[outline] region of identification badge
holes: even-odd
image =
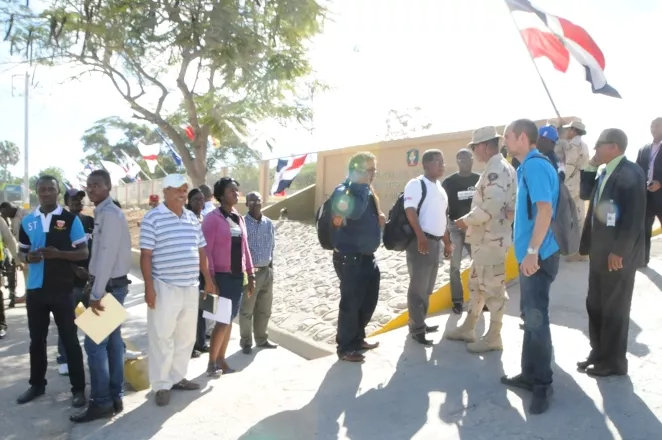
[[[607,213],[607,220],[606,225],[609,227],[615,227],[616,225],[616,213]]]

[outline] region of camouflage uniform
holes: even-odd
[[[470,352],[483,352],[502,348],[500,332],[507,299],[505,287],[505,260],[507,251],[512,243],[512,223],[507,217],[507,211],[514,211],[517,182],[515,170],[500,153],[489,159],[476,187],[471,210],[463,219],[468,227],[466,239],[472,246],[472,264],[469,282],[471,301],[470,309],[463,324],[455,330],[448,333],[447,339],[469,341],[468,348]],[[486,303],[490,313],[490,327],[486,335],[479,341],[475,342],[475,324]]]

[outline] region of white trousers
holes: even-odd
[[[195,342],[199,301],[199,286],[182,287],[170,285],[154,278],[154,286],[156,293],[155,309],[148,308],[147,317],[147,324],[149,344],[148,353],[148,365],[151,388],[155,391],[164,390],[169,390],[186,376],[188,365]]]

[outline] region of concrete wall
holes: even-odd
[[[377,156],[377,165],[378,171],[373,185],[380,198],[382,209],[386,211],[392,206],[399,194],[410,179],[421,174],[422,170],[419,160],[426,149],[439,149],[444,153],[446,166],[445,175],[449,175],[457,171],[455,156],[458,150],[466,147],[471,138],[472,130],[458,132],[441,134],[362,145],[329,151],[319,152],[317,156],[317,186],[313,211],[326,200],[335,187],[345,178],[347,171],[347,165],[352,155],[360,151],[369,151]],[[484,168],[482,164],[475,162],[474,170],[479,172]],[[537,121],[538,126],[548,123],[546,119]],[[505,127],[500,125],[497,129],[499,133],[503,133]],[[418,159],[412,163],[409,159],[410,154]],[[565,121],[577,119],[569,116]]]
[[[294,194],[272,204],[262,210],[262,214],[273,220],[279,219],[280,212],[283,208],[287,208],[288,216],[288,220],[303,221],[309,221],[313,220],[315,211],[310,209],[315,206],[315,193],[316,185],[311,185]]]

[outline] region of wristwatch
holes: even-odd
[[[527,247],[527,254],[530,255],[537,255],[538,253],[538,249],[533,248],[529,247],[528,249]]]

